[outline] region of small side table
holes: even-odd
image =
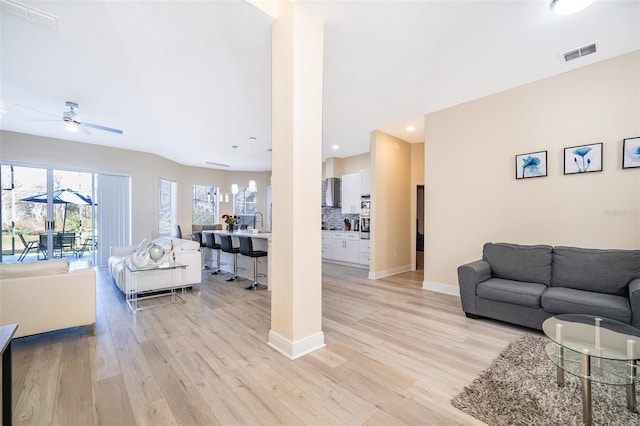
[[[171,286],[165,289],[158,289],[158,291],[165,290],[169,290],[172,298],[171,303],[186,303],[185,296],[185,271],[188,265],[177,263],[166,263],[141,267],[126,263],[126,272],[130,273],[131,283],[130,291],[126,293],[126,301],[131,311],[135,313],[140,310],[163,305],[168,303],[158,304],[145,307],[139,307],[138,302],[142,300],[167,296],[165,293],[159,293],[154,290],[142,292],[138,292],[138,274],[153,271],[167,271],[171,276]],[[176,284],[175,272],[181,271],[181,278],[180,285]],[[158,293],[156,294],[140,296],[146,293]],[[180,289],[181,293],[179,294],[175,291]]]
[[[10,426],[12,423],[12,364],[11,345],[12,339],[18,327],[18,324],[11,324],[0,326],[0,346],[2,350],[2,426]]]

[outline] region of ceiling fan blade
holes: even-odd
[[[79,125],[83,127],[88,127],[115,133],[121,134],[124,132],[121,130],[117,129],[99,125],[91,123],[83,122]]]
[[[90,135],[94,135],[93,134],[92,132],[88,130],[87,126],[83,126],[81,125],[79,126],[81,130],[84,134]]]
[[[14,106],[30,110],[46,115],[57,118],[60,120],[62,119],[60,115],[44,111],[39,109],[24,105],[20,104],[14,104]]]

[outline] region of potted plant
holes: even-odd
[[[233,232],[234,227],[236,224],[240,216],[223,214],[221,217],[227,225],[227,229],[229,232]]]

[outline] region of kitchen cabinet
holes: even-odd
[[[359,257],[359,233],[355,232],[334,232],[332,240],[332,258],[340,261],[354,263],[358,263]]]
[[[360,214],[360,202],[361,190],[360,173],[355,173],[353,174],[343,175],[341,179],[342,185],[341,191],[342,195],[342,214]]]
[[[360,240],[359,243],[359,256],[358,263],[361,264],[366,265],[370,265],[370,240]]]
[[[371,172],[370,168],[365,170],[361,170],[360,173],[360,191],[361,195],[370,195],[371,191]]]
[[[322,231],[322,259],[332,259],[332,248],[333,240],[332,236],[333,232],[331,231]]]

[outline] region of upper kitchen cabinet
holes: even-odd
[[[361,170],[360,173],[360,191],[361,195],[369,195],[371,192],[371,172],[370,168],[365,170]]]
[[[361,184],[360,173],[355,173],[342,176],[342,190],[341,188],[342,196],[342,214],[356,214],[360,213]]]

